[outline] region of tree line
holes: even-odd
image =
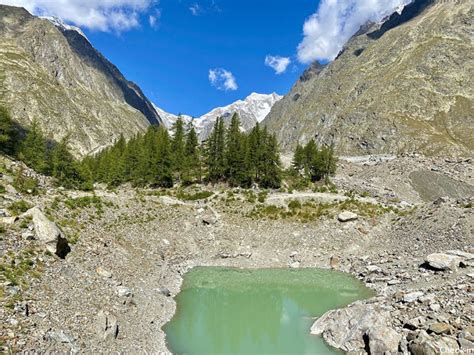
[[[66,188],[85,189],[92,189],[94,182],[105,183],[113,188],[127,182],[136,186],[171,187],[176,184],[187,185],[198,183],[226,183],[231,186],[250,187],[256,184],[263,188],[280,188],[284,174],[297,175],[306,180],[315,181],[326,180],[335,173],[337,160],[332,148],[324,147],[319,149],[313,139],[304,146],[298,145],[294,154],[292,168],[285,173],[281,166],[278,143],[276,137],[258,124],[248,133],[241,132],[239,114],[233,114],[229,127],[225,126],[223,118],[218,118],[207,141],[200,144],[194,126],[190,123],[187,127],[180,116],[172,128],[172,137],[164,126],[151,126],[145,134],[139,134],[127,141],[122,136],[110,147],[93,156],[88,156],[80,161],[75,159],[68,147],[69,141],[67,136],[58,143],[45,138],[37,122],[33,122],[27,131],[15,124],[5,108],[0,107],[0,152],[14,156],[39,173],[54,177],[57,184]]]
[[[139,186],[171,187],[177,183],[184,185],[206,182],[215,183],[222,182],[234,186],[249,187],[255,183],[266,188],[280,188],[282,172],[276,138],[257,124],[249,134],[241,132],[239,115],[234,114],[228,128],[225,127],[223,118],[217,118],[211,134],[206,142],[200,145],[194,126],[190,124],[186,127],[180,116],[174,124],[172,138],[164,127],[151,126],[144,135],[138,135],[126,142],[123,136],[111,147],[92,157],[85,158],[83,162],[92,173],[94,180],[116,186],[126,182]]]
[[[56,142],[46,139],[36,121],[26,130],[15,123],[11,118],[6,108],[0,106],[0,152],[10,155],[22,161],[28,166],[37,172],[46,175],[54,177],[57,184],[66,188],[89,190],[93,188],[93,183],[92,176],[86,165],[75,159],[68,148],[69,142],[69,136],[64,137],[60,142]]]

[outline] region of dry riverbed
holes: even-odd
[[[278,267],[330,267],[354,274],[377,292],[377,297],[356,303],[342,311],[331,312],[317,320],[311,332],[323,335],[327,343],[345,350],[420,354],[444,350],[454,352],[472,349],[474,341],[472,293],[473,275],[473,166],[470,160],[434,160],[417,156],[392,159],[342,161],[335,182],[338,191],[275,192],[271,193],[204,187],[179,193],[126,188],[110,191],[100,189],[94,194],[55,189],[42,177],[41,184],[46,193],[34,195],[13,190],[11,173],[6,168],[0,182],[6,189],[0,196],[0,217],[2,224],[0,285],[1,309],[0,345],[7,351],[67,351],[91,353],[150,353],[167,352],[162,326],[171,318],[175,310],[173,298],[179,291],[183,274],[193,266]],[[70,251],[63,260],[46,249],[38,219],[22,212],[36,205],[47,218],[61,227],[62,234],[69,242]],[[19,168],[13,163],[5,160],[8,169]]]

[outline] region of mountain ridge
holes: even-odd
[[[391,16],[384,22],[370,25],[348,41],[335,60],[317,72],[309,71],[311,75],[301,77],[286,96],[273,107],[263,124],[276,133],[284,151],[293,150],[298,142],[303,144],[313,137],[321,145],[334,145],[338,154],[353,155],[386,153],[400,154],[414,151],[429,155],[471,155],[474,148],[472,141],[473,132],[474,62],[472,39],[468,34],[472,33],[474,12],[472,5],[465,0],[453,7],[450,3],[428,0],[416,0]]]
[[[257,122],[261,123],[270,111],[272,106],[283,97],[275,93],[267,94],[261,94],[253,92],[244,99],[238,100],[226,106],[214,108],[209,112],[199,117],[194,118],[188,115],[180,115],[186,124],[192,122],[198,134],[199,139],[202,141],[206,140],[213,128],[214,123],[218,117],[223,117],[225,124],[229,124],[231,118],[234,113],[238,113],[241,121],[241,130],[247,131],[253,128]],[[157,111],[164,120],[164,124],[170,131],[179,116],[168,113],[155,105]]]
[[[13,118],[26,128],[36,119],[47,137],[57,141],[69,135],[71,148],[76,156],[81,156],[98,151],[111,144],[122,134],[127,138],[144,131],[151,124],[161,124],[161,118],[138,86],[124,77],[120,70],[95,49],[83,34],[58,22],[34,16],[22,8],[4,5],[0,5],[0,103],[8,108]]]

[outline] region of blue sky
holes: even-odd
[[[286,94],[306,66],[295,59],[297,45],[302,40],[302,26],[306,18],[315,12],[317,6],[314,0],[270,1],[260,0],[216,1],[213,6],[211,1],[200,1],[200,12],[195,16],[189,8],[197,3],[193,1],[161,0],[159,7],[161,14],[154,28],[147,21],[148,14],[143,14],[140,27],[121,33],[92,31],[85,29],[86,34],[96,48],[100,51],[118,67],[128,79],[136,82],[150,99],[163,109],[176,114],[181,113],[199,116],[218,106],[226,105],[253,92]],[[214,68],[223,68],[232,73],[238,86],[237,90],[220,90],[209,84],[209,70]],[[292,62],[284,73],[277,75],[271,67],[265,65],[266,55],[277,55],[291,58]]]
[[[253,92],[286,94],[305,68],[314,60],[326,62],[333,60],[349,38],[367,21],[378,21],[390,14],[397,8],[399,12],[409,0],[60,0],[0,0],[0,4],[23,6],[33,14],[45,16],[57,16],[66,22],[80,27],[95,47],[117,66],[129,80],[136,82],[154,103],[169,112],[199,116],[218,106],[224,106]]]

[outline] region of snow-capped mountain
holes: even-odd
[[[40,16],[40,18],[46,19],[52,23],[57,27],[63,31],[75,31],[82,35],[85,39],[89,41],[85,34],[83,32],[80,28],[75,26],[66,24],[61,18],[57,17],[44,16]]]
[[[225,107],[219,107],[200,117],[196,118],[185,115],[181,115],[186,124],[192,121],[201,141],[206,139],[212,131],[215,122],[218,117],[223,117],[226,124],[230,123],[231,118],[234,113],[238,113],[240,117],[242,130],[247,131],[253,128],[257,122],[261,122],[268,114],[274,104],[283,97],[275,93],[269,94],[263,94],[253,93],[243,100],[239,100]],[[166,127],[170,130],[176,121],[178,116],[166,112],[155,105],[155,109],[163,120]]]

